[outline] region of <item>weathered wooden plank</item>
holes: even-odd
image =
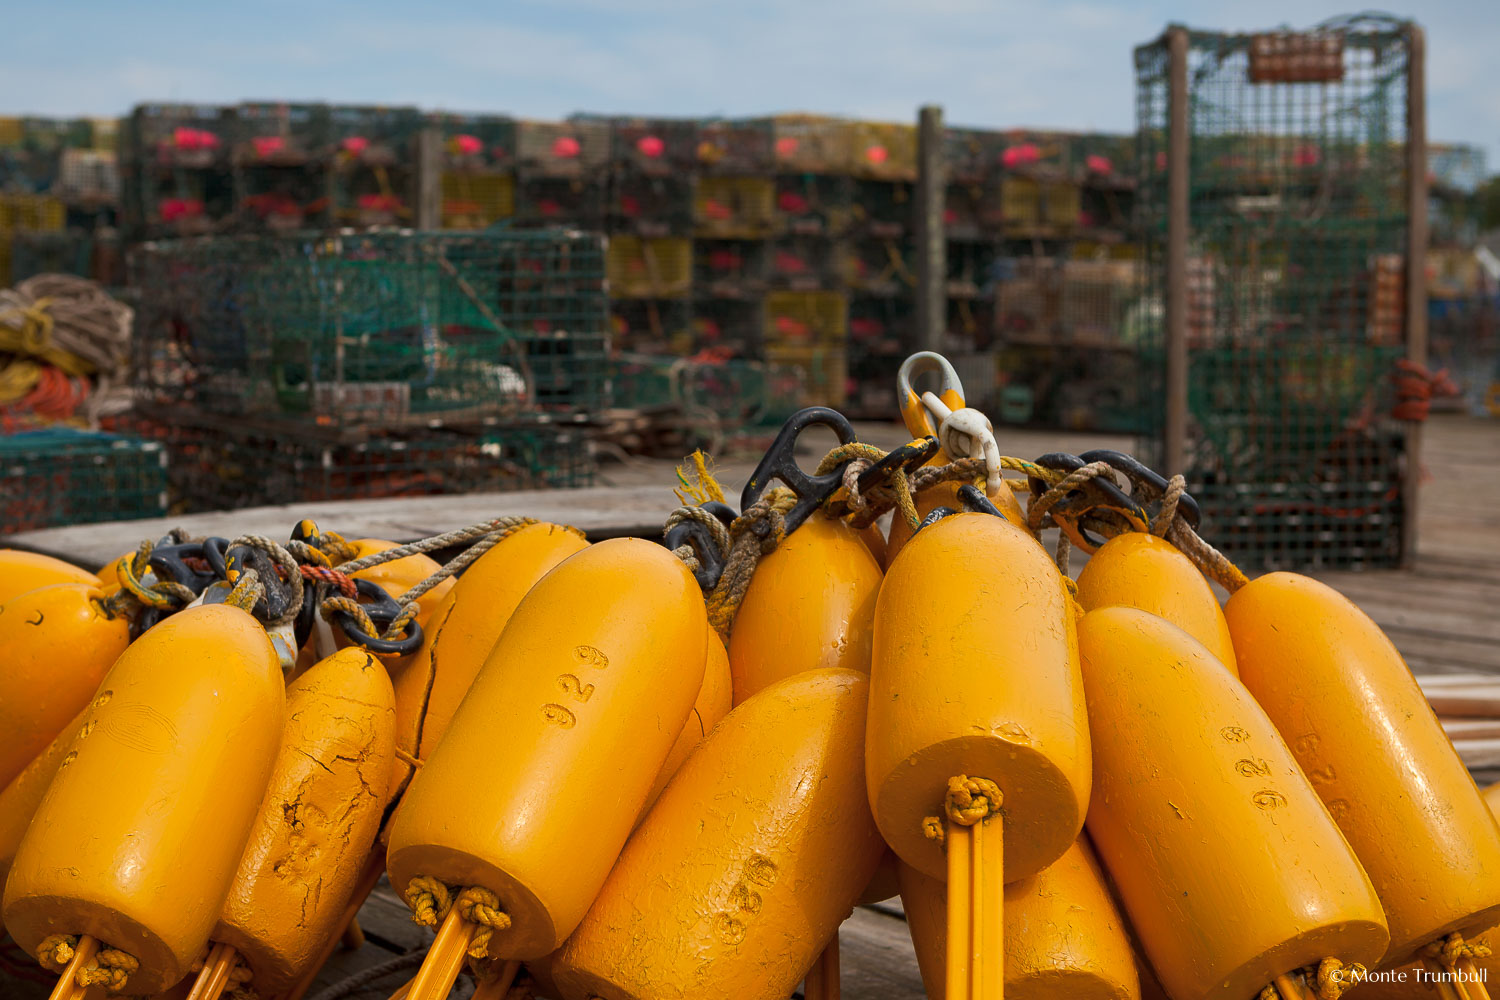
[[[904,920],[869,908],[857,908],[840,929],[842,993],[849,1000],[923,1000],[925,995],[907,925]]]
[[[47,529],[5,536],[5,545],[48,553],[95,569],[134,547],[142,539],[155,539],[180,526],[195,536],[259,534],[285,539],[297,521],[306,518],[351,537],[377,537],[406,542],[502,516],[520,515],[575,525],[596,537],[657,534],[676,501],[665,485],[519,492],[277,505],[233,511]]]

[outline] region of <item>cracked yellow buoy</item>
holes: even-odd
[[[97,584],[60,583],[29,590],[0,603],[0,653],[4,666],[0,671],[0,787],[14,779],[89,702],[104,675],[129,643],[129,622],[123,615],[113,616],[99,604],[105,593]]]
[[[1110,539],[1093,554],[1078,576],[1078,600],[1085,611],[1115,605],[1139,608],[1179,626],[1205,646],[1231,673],[1238,670],[1227,621],[1210,584],[1192,562],[1164,538],[1141,532],[1127,532]]]
[[[1402,658],[1377,625],[1347,599],[1323,583],[1294,573],[1271,573],[1250,582],[1231,596],[1226,611],[1245,683],[1279,729],[1371,878],[1390,922],[1391,944],[1385,962],[1399,961],[1450,933],[1480,930],[1500,921],[1500,829]]]
[[[706,623],[706,654],[703,678],[697,698],[657,777],[637,822],[644,818],[666,785],[692,753],[732,708],[732,684],[730,667],[726,650],[716,631]]]
[[[550,966],[563,997],[627,1000],[722,997],[786,998],[849,911],[885,850],[860,790],[867,678],[852,670],[808,671],[772,684],[734,709],[683,766],[625,848],[593,906]]]
[[[522,599],[444,735],[412,782],[392,825],[388,861],[392,884],[428,919],[449,911],[411,993],[413,1000],[445,995],[467,949],[503,958],[533,959],[552,951],[582,918],[616,859],[702,687],[707,630],[702,593],[684,565],[659,545],[636,539],[613,539],[580,550],[547,575]],[[477,922],[483,922],[487,946],[471,945]],[[448,906],[450,889],[460,890],[456,905]]]
[[[815,515],[782,540],[758,565],[736,616],[728,647],[736,705],[777,680],[811,669],[846,668],[868,673],[871,653],[871,627],[882,576],[879,566],[856,530],[839,521]]]
[[[216,961],[206,962],[201,978],[209,980],[241,959],[248,968],[251,987],[261,996],[277,996],[320,960],[324,943],[341,932],[345,906],[354,892],[379,828],[385,797],[385,782],[395,747],[393,693],[384,665],[366,651],[350,648],[325,658],[287,687],[285,727],[272,775],[246,847],[210,940],[221,946]],[[214,1000],[218,991],[209,991],[203,1000]]]
[[[59,559],[35,553],[12,549],[0,549],[0,605],[27,591],[54,584],[71,583],[102,587],[103,583],[99,576]]]
[[[1004,993],[1007,1000],[1139,1000],[1140,991],[1134,956],[1124,922],[1112,901],[1087,840],[1080,838],[1061,858],[1037,874],[1004,886]],[[904,865],[900,869],[901,897],[928,997],[945,997],[946,885]]]
[[[390,664],[396,695],[398,746],[406,753],[423,760],[437,743],[520,601],[542,577],[565,559],[589,545],[579,531],[545,522],[522,526],[493,547],[466,569],[426,621],[423,646],[419,651]],[[407,780],[411,767],[399,759],[393,766],[392,792]]]
[[[177,613],[154,626],[124,652],[105,677],[21,843],[5,887],[3,910],[6,928],[17,942],[33,954],[49,935],[76,935],[127,955],[133,961],[113,968],[126,974],[129,993],[161,991],[181,980],[207,941],[243,851],[271,771],[284,715],[283,681],[278,658],[262,626],[245,612],[226,605],[206,605]]]
[[[1152,966],[1173,1000],[1254,997],[1275,979],[1330,957],[1349,963],[1373,963],[1383,954],[1389,938],[1379,901],[1357,860],[1266,714],[1239,682],[1196,640],[1175,625],[1135,608],[1111,607],[1089,612],[1079,623],[1079,641],[1092,735],[1095,784],[1088,814],[1088,832]]]

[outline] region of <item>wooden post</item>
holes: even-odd
[[[441,178],[443,166],[441,134],[434,128],[425,126],[417,135],[415,180],[416,188],[414,223],[416,230],[429,231],[441,228],[442,216]]]
[[[915,198],[915,247],[917,278],[916,297],[917,319],[917,350],[941,351],[946,327],[946,236],[944,222],[946,172],[943,154],[944,134],[942,107],[928,105],[920,108],[918,128],[918,175]]]
[[[1405,291],[1407,358],[1420,365],[1425,365],[1427,354],[1427,296],[1425,270],[1428,237],[1428,199],[1425,75],[1425,32],[1412,22],[1408,27],[1407,152],[1407,227]],[[1402,486],[1401,567],[1411,568],[1417,553],[1417,528],[1421,466],[1422,423],[1409,420],[1405,434],[1405,473]]]
[[[1168,207],[1167,227],[1165,329],[1165,417],[1163,437],[1162,472],[1168,476],[1186,472],[1188,364],[1187,337],[1187,246],[1189,235],[1189,125],[1187,79],[1188,34],[1186,28],[1175,26],[1168,29],[1169,62]]]

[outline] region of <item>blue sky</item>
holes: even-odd
[[[677,0],[513,0],[492,3],[286,2],[39,3],[5,0],[5,56],[0,61],[0,114],[117,114],[143,99],[221,102],[260,98],[415,104],[430,109],[500,111],[527,117],[556,117],[575,111],[675,115],[737,115],[800,110],[910,121],[920,103],[943,104],[949,123],[998,127],[1023,126],[1127,131],[1135,128],[1131,50],[1173,20],[1204,28],[1260,29],[1285,24],[1301,27],[1359,8],[1359,1],[1232,0],[1210,4],[1078,0],[1043,5],[997,0],[762,0],[746,3]],[[1491,172],[1500,171],[1500,78],[1492,57],[1500,37],[1500,1],[1429,0],[1419,14],[1429,42],[1429,134],[1433,140],[1471,142],[1486,148]]]

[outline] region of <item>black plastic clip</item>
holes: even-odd
[[[856,441],[856,434],[848,419],[833,409],[819,406],[799,410],[789,418],[752,474],[742,493],[741,510],[747,510],[763,496],[773,480],[779,480],[797,495],[797,502],[784,517],[784,530],[788,535],[798,527],[840,487],[846,462],[820,476],[809,475],[796,463],[795,444],[801,433],[810,426],[821,425],[833,429],[841,445]],[[768,523],[762,520],[754,527],[758,534],[769,531]]]
[[[1131,455],[1113,449],[1096,449],[1083,453],[1079,458],[1086,463],[1103,461],[1125,476],[1132,486],[1133,495],[1137,496],[1141,505],[1158,501],[1164,496],[1169,484],[1166,478]],[[1201,512],[1198,501],[1185,491],[1178,500],[1177,513],[1189,527],[1196,531],[1201,524]]]
[[[360,628],[352,615],[344,611],[335,611],[333,615],[334,622],[351,642],[377,654],[390,655],[406,655],[416,651],[422,644],[423,630],[414,617],[408,624],[405,636],[398,639],[385,639],[378,635],[369,635]],[[354,580],[363,610],[377,627],[377,631],[383,631],[401,614],[401,605],[376,583],[356,577]]]

